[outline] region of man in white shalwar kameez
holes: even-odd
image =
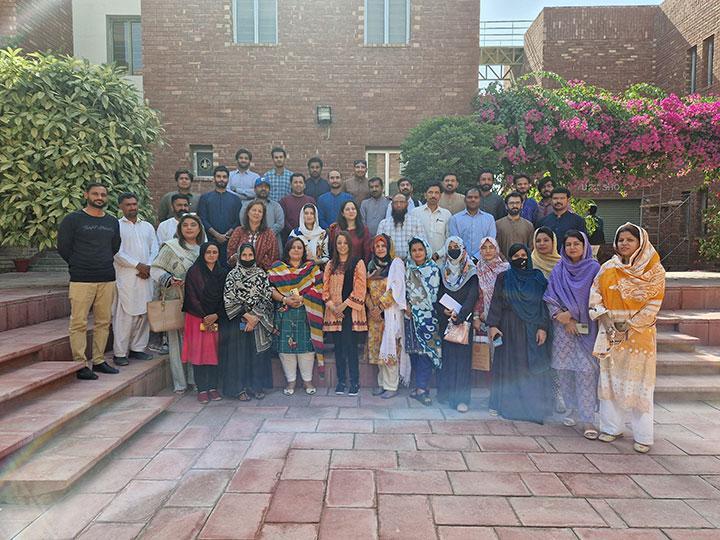
[[[130,192],[119,195],[119,207],[124,216],[119,220],[121,241],[120,251],[114,257],[117,292],[113,318],[114,352],[114,363],[121,366],[128,365],[128,357],[144,360],[152,359],[152,355],[145,353],[149,338],[149,324],[147,318],[147,303],[153,299],[153,282],[150,278],[150,266],[158,252],[158,244],[155,231],[150,222],[138,220],[138,198]]]
[[[174,194],[171,199],[171,205],[173,212],[173,216],[161,222],[158,226],[156,235],[157,235],[158,244],[160,245],[175,237],[180,217],[184,214],[189,212],[189,199],[187,195],[181,194]]]

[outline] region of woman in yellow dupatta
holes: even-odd
[[[534,232],[531,258],[532,260],[533,268],[540,270],[547,279],[555,266],[561,259],[558,250],[558,240],[554,232],[549,227],[540,227]]]
[[[656,375],[656,317],[664,297],[665,273],[658,254],[649,241],[648,233],[642,228],[627,222],[617,230],[614,241],[616,255],[602,266],[593,283],[589,300],[590,316],[600,322],[593,355],[599,359],[600,367],[599,385],[601,442],[612,442],[623,434],[626,413],[630,412],[635,451],[646,454],[653,443],[653,397]]]

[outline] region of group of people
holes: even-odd
[[[285,395],[295,394],[298,370],[305,393],[314,395],[313,372],[324,374],[325,344],[334,344],[337,395],[359,394],[359,355],[378,367],[376,395],[385,400],[395,397],[401,385],[413,386],[409,395],[424,405],[433,404],[430,387],[434,374],[438,401],[464,413],[470,406],[474,346],[481,342],[492,357],[490,412],[505,418],[543,423],[558,402],[564,403],[564,425],[580,424],[585,437],[608,442],[622,435],[625,414],[631,412],[635,450],[647,453],[652,443],[652,400],[655,376],[655,320],[664,292],[664,271],[644,229],[628,222],[614,236],[615,256],[601,267],[596,260],[582,219],[569,210],[570,192],[544,179],[539,182],[540,202],[528,197],[529,178],[515,177],[515,190],[504,198],[492,192],[494,176],[486,170],[464,196],[457,193],[457,175],[448,174],[425,190],[425,204],[415,205],[411,180],[402,178],[392,199],[384,197],[382,178],[365,179],[367,163],[357,159],[354,176],[343,183],[339,171],[331,170],[325,182],[319,157],[308,161],[309,177],[284,169],[285,150],[273,149],[274,168],[262,177],[250,171],[251,153],[241,148],[233,173],[221,165],[214,170],[214,190],[194,201],[189,191],[193,175],[181,169],[175,176],[179,189],[162,197],[159,213],[172,211],[156,229],[139,219],[136,195],[119,194],[120,222],[104,212],[108,189],[96,183],[87,187],[87,207],[66,217],[59,229],[58,250],[70,265],[71,343],[75,359],[84,362],[87,315],[91,305],[95,315],[92,369],[84,366],[77,377],[87,379],[118,371],[102,359],[112,313],[115,365],[126,365],[129,358],[146,358],[148,330],[144,306],[151,298],[182,299],[185,328],[167,332],[174,390],[181,394],[196,385],[201,403],[228,397],[241,400],[262,399],[272,384],[270,354],[278,354],[286,377]]]

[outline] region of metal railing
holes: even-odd
[[[523,47],[524,43],[524,36],[533,21],[531,20],[517,20],[513,21],[480,21],[480,30],[479,43],[480,47]]]

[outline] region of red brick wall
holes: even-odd
[[[158,155],[149,184],[156,197],[174,186],[173,173],[176,168],[190,166],[190,144],[213,144],[216,162],[234,165],[234,152],[240,145],[252,149],[256,170],[263,172],[271,166],[269,151],[273,145],[284,145],[289,152],[288,167],[305,173],[307,158],[320,154],[328,168],[338,168],[348,176],[354,159],[365,156],[366,147],[398,147],[411,127],[429,116],[470,113],[471,99],[477,89],[479,1],[475,0],[411,1],[411,42],[406,46],[363,46],[364,0],[338,0],[330,8],[324,0],[278,0],[278,46],[250,46],[233,44],[230,0],[214,2],[189,2],[177,0],[143,0],[144,95],[153,107],[161,111],[168,144]],[[315,108],[319,103],[332,106],[333,122],[329,131],[315,123]]]
[[[15,35],[16,31],[16,17],[15,0],[0,0],[0,45],[4,45],[8,39]]]
[[[622,90],[631,84],[652,81],[654,77],[655,44],[654,23],[658,8],[653,6],[608,7],[589,7],[545,8],[538,19],[534,22],[525,38],[525,47],[528,51],[526,71],[541,70],[554,72],[567,79],[581,79],[593,84],[602,86],[610,90]],[[535,26],[542,23],[543,31]]]
[[[72,6],[71,0],[55,0],[51,2],[40,2],[36,0],[15,0],[17,1],[0,0],[0,21],[2,18],[3,4],[10,4],[15,3],[16,23],[14,30],[19,42],[18,46],[23,48],[26,52],[37,51],[50,51],[72,55],[73,51]]]

